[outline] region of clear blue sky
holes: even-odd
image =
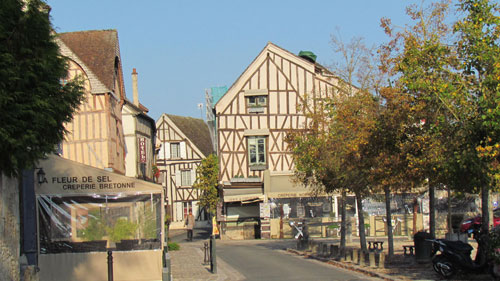
[[[172,0],[168,1],[92,0],[79,1],[59,0],[47,0],[52,9],[51,14],[53,25],[57,32],[106,29],[118,29],[126,92],[130,100],[132,95],[130,74],[135,67],[139,74],[139,93],[141,103],[150,109],[149,115],[156,120],[163,113],[200,118],[201,114],[196,104],[204,103],[205,89],[215,86],[230,86],[252,61],[269,41],[296,54],[302,50],[313,51],[318,57],[318,62],[326,66],[331,65],[335,58],[330,42],[330,36],[339,27],[345,42],[354,36],[365,37],[367,45],[378,45],[388,39],[379,26],[380,18],[385,17],[391,18],[394,24],[403,25],[410,20],[405,14],[405,6],[416,1],[390,0],[354,0],[348,1],[328,0],[290,1],[262,0],[243,1],[235,0]]]

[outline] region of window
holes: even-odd
[[[251,107],[263,107],[267,106],[267,96],[248,96],[248,106]]]
[[[249,165],[264,165],[266,164],[266,160],[265,137],[249,137],[248,140],[249,163]]]
[[[171,158],[180,158],[180,143],[171,143],[170,146],[171,152],[170,150],[171,155],[170,153]]]
[[[190,186],[192,185],[191,170],[182,170],[181,173],[181,186]]]
[[[189,213],[190,210],[192,213],[192,202],[183,202],[183,218],[186,219]]]

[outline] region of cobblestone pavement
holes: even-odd
[[[208,240],[197,240],[199,241],[187,242],[183,242],[179,243],[181,249],[177,251],[170,251],[172,272],[173,280],[183,280],[188,281],[201,280],[236,281],[246,279],[240,273],[217,256],[217,273],[213,275],[210,271],[210,264],[204,265],[204,242],[208,242]]]

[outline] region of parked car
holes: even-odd
[[[460,228],[460,232],[466,233],[474,226],[480,227],[481,226],[481,222],[482,220],[481,215],[478,215],[478,216],[464,220],[461,225]],[[493,210],[494,222],[494,227],[500,225],[500,208],[497,208]]]

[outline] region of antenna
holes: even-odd
[[[202,120],[203,120],[203,103],[198,103],[197,106],[200,111],[200,115]]]

